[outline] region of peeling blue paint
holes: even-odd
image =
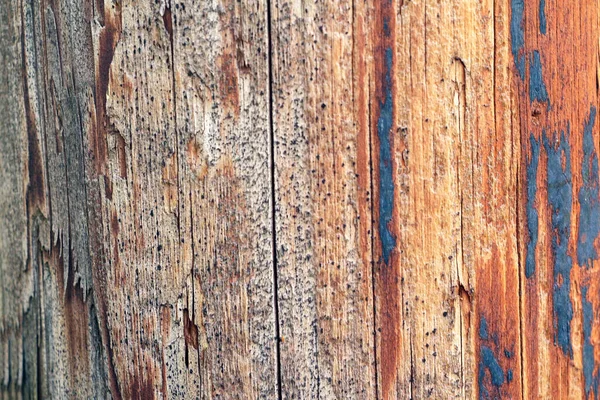
[[[571,160],[570,148],[568,140],[569,136],[569,127],[567,127],[567,134],[562,130],[558,143],[553,144],[544,132],[543,137],[544,147],[548,157],[547,166],[547,190],[549,203],[551,207],[552,248],[554,267],[553,303],[555,341],[565,354],[572,358],[573,354],[571,342],[571,323],[573,315],[573,309],[570,297],[570,274],[572,266],[572,260],[569,254],[569,244],[571,225],[572,191]]]
[[[495,356],[490,348],[484,345],[482,346],[481,361],[484,367],[488,369],[490,373],[492,384],[497,387],[502,385],[504,382],[504,373]]]
[[[530,61],[530,73],[529,96],[531,102],[537,101],[542,102],[546,102],[549,110],[550,107],[550,103],[546,87],[543,78],[542,71],[542,67],[540,54],[536,49],[532,54]]]
[[[545,0],[540,0],[539,5],[539,23],[540,33],[544,34],[545,36],[547,29],[547,24],[545,12]]]
[[[480,357],[478,377],[479,389],[479,398],[481,399],[490,398],[490,393],[485,381],[486,374],[486,370],[489,371],[490,380],[493,386],[499,387],[504,384],[504,371],[500,365],[492,349],[487,345],[482,343],[480,349]],[[481,340],[490,344],[489,338],[490,339],[488,323],[485,317],[482,314],[480,318],[479,335]],[[509,369],[510,378],[509,383],[512,379],[512,373]],[[510,353],[506,350],[504,350],[505,355]]]
[[[491,382],[494,386],[499,387],[504,383],[504,372],[497,360],[493,352],[489,347],[482,345],[481,348],[478,379],[479,383],[479,395],[480,399],[489,398],[489,392],[485,385],[485,369],[489,371]]]
[[[583,144],[582,179],[582,186],[579,192],[580,213],[579,220],[579,227],[577,251],[577,259],[580,266],[592,267],[592,261],[598,258],[594,243],[600,232],[600,207],[599,186],[598,159],[594,144],[594,141],[592,132],[595,121],[596,113],[596,108],[592,106],[590,109],[590,113],[584,127]]]
[[[512,369],[509,369],[507,373],[507,383],[508,383],[512,382],[513,378],[513,373]]]
[[[536,262],[535,253],[538,240],[538,212],[535,205],[535,201],[537,192],[537,174],[539,162],[540,150],[540,144],[531,132],[530,137],[531,158],[527,164],[527,203],[526,207],[527,219],[527,223],[529,235],[529,241],[527,246],[525,275],[528,278],[532,277],[535,272]]]
[[[521,53],[524,46],[523,18],[524,12],[524,0],[511,0],[511,20],[510,24],[511,40],[511,45],[514,61],[521,80],[525,80],[525,55]]]
[[[379,142],[379,233],[382,246],[382,251],[385,264],[388,265],[391,252],[392,252],[396,245],[396,240],[390,230],[389,225],[392,219],[394,196],[394,188],[392,168],[392,158],[390,138],[392,129],[393,113],[393,103],[391,74],[393,61],[393,54],[391,48],[387,48],[385,52],[385,75],[383,85],[384,101],[380,103],[380,112],[377,127]]]
[[[391,33],[390,28],[389,17],[387,16],[384,17],[383,26],[385,36],[389,37]]]
[[[594,347],[591,341],[592,328],[593,324],[593,310],[592,303],[588,301],[587,296],[588,290],[588,286],[582,286],[582,297],[583,319],[583,331],[584,335],[583,354],[583,368],[585,384],[586,397],[588,397],[593,387],[594,393],[598,394],[598,374],[594,375],[595,364],[594,353]]]
[[[489,336],[488,333],[488,329],[487,322],[484,316],[481,316],[480,322],[479,335],[481,339],[486,340],[487,340]]]

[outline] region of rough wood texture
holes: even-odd
[[[520,178],[526,186],[521,192],[522,220],[527,222],[524,238],[526,261],[521,301],[523,328],[523,380],[528,383],[522,389],[525,398],[598,398],[598,320],[599,301],[598,270],[598,236],[600,232],[598,178],[598,125],[596,121],[596,110],[598,106],[598,4],[589,1],[577,8],[561,7],[552,2],[541,2],[538,6],[518,4],[513,4],[513,46],[514,62],[520,74],[517,81],[519,118],[521,129],[522,172]]]
[[[344,1],[325,1],[308,4],[275,1],[272,14],[273,54],[273,119],[275,154],[275,187],[277,264],[282,398],[292,399],[315,398],[375,398],[375,380],[370,228],[370,177],[366,115],[367,101],[365,87],[364,61],[356,57],[356,41],[365,36],[363,22],[355,22],[352,5]]]
[[[2,67],[1,206],[0,269],[2,276],[0,333],[2,392],[6,397],[81,398],[230,398],[274,398],[277,392],[277,365],[272,244],[268,70],[267,5],[261,2],[196,3],[55,0],[2,1]],[[199,14],[206,23],[199,25],[192,20]]]
[[[0,0],[0,398],[229,399],[600,398],[599,268],[600,202],[598,106],[600,10],[596,1],[571,4],[549,1],[318,0],[311,2],[292,0]]]

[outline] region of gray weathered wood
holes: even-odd
[[[282,397],[288,399],[325,398],[375,398],[374,320],[372,278],[369,128],[368,121],[369,95],[365,48],[367,5],[361,2],[330,1],[300,2],[273,1],[272,23],[273,55],[273,118],[275,149],[276,229],[279,315],[281,334],[281,373]]]
[[[273,277],[270,160],[267,11],[265,2],[162,2],[47,0],[4,1],[0,3],[2,58],[0,89],[0,268],[0,393],[7,398],[230,398],[274,398],[277,392],[276,332]]]

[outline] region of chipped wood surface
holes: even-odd
[[[570,5],[548,0],[414,1],[154,0],[0,0],[0,398],[229,399],[600,398],[599,270],[600,200],[598,108],[598,3]]]
[[[266,3],[197,3],[23,0],[2,2],[2,167],[2,240],[1,347],[2,393],[8,397],[77,398],[227,398],[231,392],[240,398],[272,398],[277,396],[277,369],[271,222],[268,52]],[[198,26],[193,19],[199,15],[206,23]]]

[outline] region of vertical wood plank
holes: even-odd
[[[598,99],[598,4],[591,1],[574,8],[562,4],[542,1],[529,4],[512,1],[511,32],[515,68],[520,78],[517,83],[520,130],[523,156],[521,162],[521,199],[523,219],[527,225],[523,232],[523,251],[526,261],[522,299],[524,336],[523,358],[524,378],[523,393],[525,398],[540,397],[569,398],[598,398],[598,390],[596,317],[598,305],[597,265],[599,200],[597,155],[598,137],[596,114]]]
[[[275,210],[278,280],[282,392],[283,398],[375,398],[375,382],[370,232],[370,159],[368,113],[369,55],[367,40],[369,6],[367,2],[318,1],[313,3],[294,1],[273,1],[271,5],[274,152],[275,170]]]
[[[104,2],[101,12],[105,24],[96,26],[94,32],[95,43],[101,50],[97,59],[97,109],[98,128],[92,141],[98,175],[105,173],[108,190],[100,196],[103,229],[109,236],[103,244],[111,255],[106,270],[107,323],[119,395],[124,398],[155,397],[161,392],[166,396],[174,396],[187,390],[194,393],[186,360],[186,342],[184,314],[187,299],[186,272],[182,267],[178,204],[178,147],[176,131],[171,43],[168,31],[161,15],[160,4],[148,2],[137,3],[125,2]]]
[[[98,39],[114,46],[112,58],[108,60],[108,81],[106,105],[107,168],[112,179],[112,197],[104,200],[106,229],[112,235],[108,246],[115,255],[108,276],[107,291],[110,333],[120,390],[125,398],[146,396],[226,398],[232,393],[241,398],[270,398],[277,388],[271,245],[268,114],[268,96],[266,11],[264,2],[187,2],[137,3],[125,1],[117,5],[106,3],[104,11],[105,25],[98,33]],[[116,39],[102,39],[111,33]]]
[[[9,293],[7,297],[18,303],[3,312],[3,318],[7,316],[17,322],[1,335],[8,340],[8,349],[3,353],[7,362],[2,389],[8,388],[9,396],[30,398],[47,397],[104,397],[108,392],[103,348],[93,300],[91,254],[89,245],[84,146],[84,133],[88,124],[87,110],[93,102],[93,63],[90,28],[90,9],[80,2],[50,2],[30,0],[2,5],[2,12],[9,20],[6,25],[13,33],[2,41],[8,44],[19,50],[11,55],[16,64],[11,68],[21,76],[3,82],[2,93],[14,93],[13,88],[18,87],[19,97],[1,103],[11,108],[6,120],[21,119],[23,126],[5,130],[6,138],[20,138],[20,147],[5,148],[4,156],[21,158],[2,165],[1,169],[8,170],[8,165],[22,170],[21,174],[7,177],[5,181],[21,185],[26,220],[6,230],[10,237],[19,231],[27,236],[20,244],[26,252],[26,264],[20,266],[16,260],[3,266],[2,276],[21,275],[18,292]],[[18,255],[12,245],[4,254]],[[2,207],[16,217],[18,212]],[[10,222],[11,218],[3,218],[2,222]]]
[[[472,46],[470,51],[478,61],[478,68],[471,76],[485,76],[485,79],[471,79],[475,94],[469,115],[471,120],[471,152],[465,159],[463,174],[474,181],[469,189],[474,195],[471,204],[473,208],[468,233],[471,245],[471,259],[476,272],[475,283],[471,296],[474,300],[475,309],[472,334],[475,342],[474,361],[471,365],[473,374],[473,395],[482,398],[522,398],[522,339],[526,332],[522,330],[519,308],[522,282],[523,257],[519,251],[520,240],[519,235],[523,227],[519,212],[520,138],[516,121],[514,87],[516,78],[513,69],[510,42],[510,16],[502,10],[509,8],[505,2],[490,2],[478,12],[490,18],[472,22],[475,31],[483,30],[490,35],[481,44],[488,56],[480,58],[475,55]]]
[[[267,1],[260,0],[238,1],[220,1],[173,3],[163,11],[163,17],[172,28],[172,42],[179,166],[179,228],[182,266],[187,282],[184,316],[188,334],[198,337],[197,343],[189,343],[187,350],[191,368],[198,369],[198,382],[202,398],[235,398],[262,399],[277,398],[277,366],[276,325],[274,305],[274,265],[273,261],[270,153]]]
[[[381,398],[427,398],[520,397],[519,273],[517,237],[517,192],[518,136],[512,132],[509,62],[508,17],[495,2],[475,2],[388,1],[379,3],[372,31],[375,70],[371,122],[372,129],[374,206],[374,258],[376,265],[377,362]]]
[[[0,397],[115,398],[228,398],[231,393],[241,398],[275,398],[277,386],[269,158],[267,17],[266,2],[138,2],[118,1],[25,0],[1,3],[2,82],[0,87],[2,124],[0,170],[2,178],[0,261],[2,288],[0,295]],[[198,12],[211,23],[199,25],[193,21]]]
[[[17,397],[24,382],[21,374],[24,356],[23,349],[25,303],[33,291],[34,272],[28,265],[27,209],[26,202],[28,174],[27,163],[28,152],[27,143],[27,125],[28,119],[25,113],[24,97],[27,81],[23,71],[24,49],[22,45],[23,21],[19,6],[16,2],[2,1],[0,5],[0,42],[4,44],[0,50],[0,131],[0,194],[0,277],[0,366],[0,398]],[[36,135],[36,131],[30,131],[32,135]],[[34,341],[37,335],[33,333]]]

